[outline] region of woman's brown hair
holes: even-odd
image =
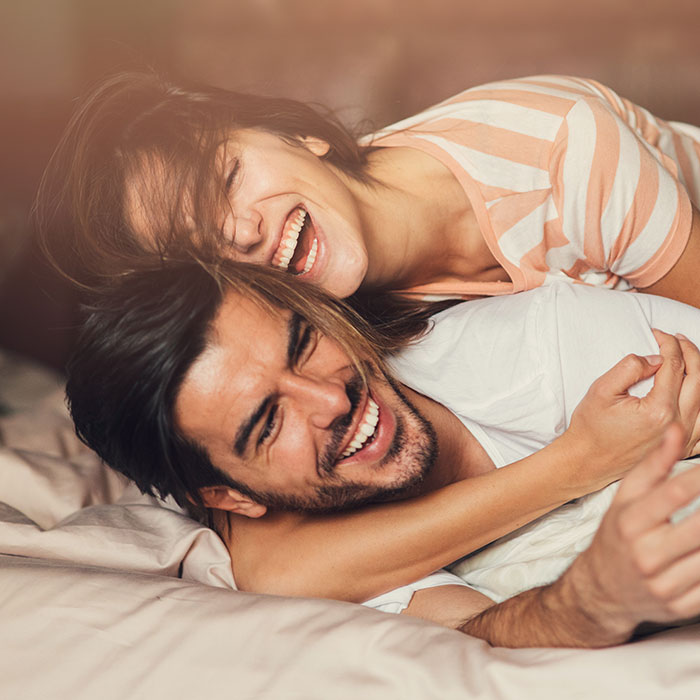
[[[117,73],[101,81],[78,105],[42,178],[35,206],[35,218],[43,250],[59,270],[82,286],[89,286],[106,277],[153,264],[153,260],[191,249],[206,257],[214,257],[221,242],[215,218],[223,200],[225,178],[215,178],[217,149],[237,128],[259,128],[280,136],[289,142],[298,145],[303,137],[315,137],[329,144],[326,160],[356,178],[364,180],[368,148],[359,145],[352,134],[336,119],[296,100],[249,95],[206,86],[189,87],[172,82],[151,71]],[[159,191],[146,193],[153,231],[149,242],[135,235],[126,212],[127,190],[143,171],[157,165]],[[182,201],[191,201],[189,213],[197,224],[194,233],[186,227]]]

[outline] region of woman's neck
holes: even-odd
[[[378,149],[370,157],[369,173],[376,184],[358,186],[356,193],[360,207],[368,252],[369,266],[364,286],[368,288],[400,289],[450,278],[469,280],[478,279],[498,265],[486,245],[469,201],[461,185],[449,169],[434,157],[412,148],[391,147]]]

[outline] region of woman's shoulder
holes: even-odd
[[[535,130],[534,136],[551,140],[558,130],[562,120],[575,103],[582,99],[604,97],[608,89],[594,81],[566,76],[552,75],[541,75],[491,82],[469,88],[422,110],[411,116],[389,125],[373,134],[371,138],[375,143],[394,134],[419,130],[442,127],[454,120],[520,131]]]

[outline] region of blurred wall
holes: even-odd
[[[76,300],[70,288],[43,266],[32,241],[27,215],[41,171],[70,112],[72,100],[100,75],[120,66],[148,63],[204,82],[325,103],[349,123],[364,121],[379,127],[469,86],[496,79],[546,72],[575,74],[598,79],[663,117],[700,124],[700,4],[695,0],[593,0],[574,4],[559,0],[491,0],[487,3],[468,0],[75,0],[0,0],[0,346],[22,352],[58,367],[63,363],[74,334]]]

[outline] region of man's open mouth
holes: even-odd
[[[353,436],[344,452],[340,456],[341,460],[347,458],[353,455],[363,448],[369,445],[374,440],[379,419],[379,409],[378,405],[369,395],[364,414]]]
[[[287,218],[284,225],[280,243],[272,258],[272,264],[295,275],[302,275],[310,272],[316,261],[318,249],[318,240],[314,226],[310,216],[306,210],[301,207],[296,207]]]

